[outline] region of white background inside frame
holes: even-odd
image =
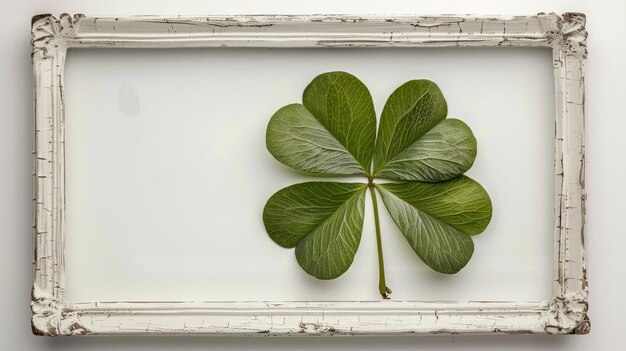
[[[456,49],[440,49],[288,49],[70,50],[66,65],[66,271],[67,295],[70,301],[159,300],[273,300],[278,301],[377,300],[377,262],[371,201],[368,197],[362,241],[351,269],[335,281],[319,281],[305,274],[296,263],[293,250],[281,249],[266,236],[261,219],[262,207],[269,196],[284,186],[316,178],[305,177],[276,162],[264,147],[265,128],[272,113],[287,103],[300,102],[303,89],[318,73],[341,69],[357,75],[370,89],[379,115],[388,95],[407,79],[428,78],[439,84],[448,102],[449,115],[468,122],[478,140],[478,158],[468,174],[487,188],[494,205],[494,217],[486,232],[475,238],[475,256],[460,274],[448,276],[433,272],[417,258],[384,210],[381,217],[387,278],[395,300],[546,300],[551,296],[553,268],[553,201],[554,88],[550,49]]]

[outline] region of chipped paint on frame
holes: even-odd
[[[436,334],[470,333],[475,334],[585,334],[589,332],[588,291],[585,258],[585,150],[584,139],[586,39],[585,15],[577,13],[526,16],[435,16],[367,17],[334,15],[288,16],[178,17],[171,18],[147,16],[129,18],[37,15],[32,18],[32,54],[35,83],[34,115],[34,262],[32,300],[32,330],[35,335],[169,334],[303,335]],[[101,48],[266,47],[511,47],[515,46],[552,48],[555,79],[556,103],[555,127],[554,292],[551,300],[539,302],[500,302],[480,301],[458,302],[362,301],[348,302],[102,302],[72,303],[64,295],[65,179],[64,62],[68,48]]]

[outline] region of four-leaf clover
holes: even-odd
[[[490,198],[480,184],[462,174],[473,165],[477,152],[476,140],[468,125],[457,119],[447,119],[447,104],[438,86],[429,80],[411,80],[397,88],[389,97],[382,112],[377,136],[376,131],[377,120],[372,99],[367,88],[359,79],[345,72],[329,72],[318,76],[304,89],[303,104],[290,104],[278,110],[270,119],[266,134],[266,144],[269,151],[278,161],[297,170],[312,174],[330,176],[364,176],[368,183],[307,182],[286,187],[271,196],[264,208],[263,219],[266,230],[273,241],[284,248],[294,248],[298,263],[309,274],[320,279],[334,279],[345,273],[352,263],[360,242],[363,224],[366,191],[370,190],[374,210],[380,274],[379,291],[385,299],[390,292],[385,282],[376,190],[394,221],[416,254],[436,272],[455,274],[469,262],[474,249],[472,236],[483,232],[491,219],[492,207]],[[386,179],[390,182],[374,183],[374,179]]]

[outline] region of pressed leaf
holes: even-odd
[[[491,220],[492,206],[488,195],[478,183],[462,175],[472,166],[477,154],[477,142],[470,128],[460,120],[447,118],[446,101],[436,84],[427,80],[413,80],[402,85],[391,94],[384,107],[377,136],[375,111],[369,91],[356,77],[344,72],[329,72],[318,76],[304,89],[303,104],[287,105],[276,112],[269,122],[266,134],[267,148],[276,159],[293,168],[310,173],[326,175],[360,175],[368,177],[369,185],[377,178],[400,180],[404,183],[375,184],[387,209],[414,251],[430,268],[443,273],[455,273],[464,267],[472,256],[474,247],[471,236],[483,231]],[[294,185],[280,190],[269,199],[264,209],[263,220],[269,236],[282,247],[295,248],[296,260],[306,272],[320,279],[333,279],[343,274],[351,265],[360,242],[364,213],[364,199],[368,184],[311,182]],[[374,208],[379,261],[379,291],[385,299],[390,291],[385,281],[377,206]]]
[[[358,183],[312,182],[308,182],[290,186],[275,193],[266,203],[263,214],[264,225],[270,237],[279,245],[286,248],[295,248],[297,261],[306,272],[320,279],[333,279],[344,273],[351,265],[360,242],[364,215],[364,202],[367,185]]]
[[[303,94],[303,104],[335,139],[349,151],[367,174],[370,170],[374,150],[376,134],[376,116],[371,95],[366,86],[357,77],[345,72],[329,72],[317,76],[306,88]]]
[[[365,171],[350,152],[301,104],[291,104],[280,109],[271,117],[266,134],[266,145],[271,154],[282,163],[295,169],[311,173],[322,174],[351,175],[366,175]]]
[[[427,80],[411,80],[402,85],[393,92],[388,99],[383,109],[380,122],[374,157],[374,175],[384,169],[386,165],[440,122],[447,117],[447,105],[441,91],[434,82]]]
[[[487,226],[492,216],[492,206],[490,198],[481,185],[466,176],[462,176],[451,180],[435,184],[415,182],[378,184],[377,187],[385,205],[396,224],[418,256],[429,266],[436,271],[444,273],[456,273],[465,266],[471,257],[474,249],[473,242],[470,236],[481,233]]]
[[[457,119],[444,119],[403,150],[385,164],[384,168],[376,173],[377,178],[382,178],[402,180],[415,180],[425,182],[438,182],[448,180],[463,174],[472,166],[477,154],[477,142],[470,128],[463,122]]]

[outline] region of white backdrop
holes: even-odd
[[[619,35],[618,26],[619,17],[626,9],[623,1],[540,1],[530,0],[513,4],[496,1],[440,1],[421,4],[409,1],[317,1],[305,4],[286,1],[178,1],[169,3],[164,1],[115,1],[106,2],[66,1],[52,4],[41,1],[2,2],[1,7],[6,16],[2,26],[2,44],[0,48],[0,119],[0,234],[4,240],[0,248],[0,317],[0,350],[79,350],[84,349],[117,350],[276,349],[317,349],[321,348],[368,349],[451,349],[562,349],[575,350],[621,348],[625,344],[620,335],[623,324],[619,314],[626,312],[621,292],[624,285],[618,260],[626,241],[620,219],[624,207],[620,200],[626,196],[626,188],[619,183],[626,173],[622,132],[626,126],[617,105],[624,92],[621,82],[625,77],[621,64],[626,52],[612,43]],[[32,336],[29,329],[29,296],[31,269],[31,128],[31,78],[29,32],[30,16],[40,13],[85,13],[93,15],[172,14],[315,13],[388,14],[435,14],[440,13],[523,14],[549,12],[580,11],[588,15],[590,57],[587,82],[588,94],[587,143],[588,237],[592,332],[588,336],[559,338],[543,336],[472,336],[377,338],[323,338],[251,339],[194,337],[190,338],[107,337],[46,339]]]
[[[385,210],[380,217],[387,279],[395,300],[496,300],[545,301],[552,295],[553,263],[554,82],[550,49],[458,49],[222,49],[179,50],[70,50],[66,64],[65,87],[66,105],[66,290],[69,301],[182,300],[281,301],[378,300],[378,269],[372,207],[368,197],[362,238],[353,266],[336,281],[319,281],[305,274],[296,263],[294,251],[283,249],[268,239],[261,220],[262,208],[271,194],[285,186],[311,180],[330,180],[310,177],[291,170],[274,160],[265,147],[265,129],[271,115],[280,107],[300,100],[304,86],[318,73],[340,69],[353,73],[367,84],[379,114],[390,92],[408,79],[422,78],[436,81],[446,97],[449,116],[462,119],[473,129],[479,144],[478,157],[468,174],[488,190],[494,206],[494,218],[485,232],[474,238],[476,249],[471,262],[457,275],[438,274],[420,262]],[[333,180],[363,182],[359,177]]]

